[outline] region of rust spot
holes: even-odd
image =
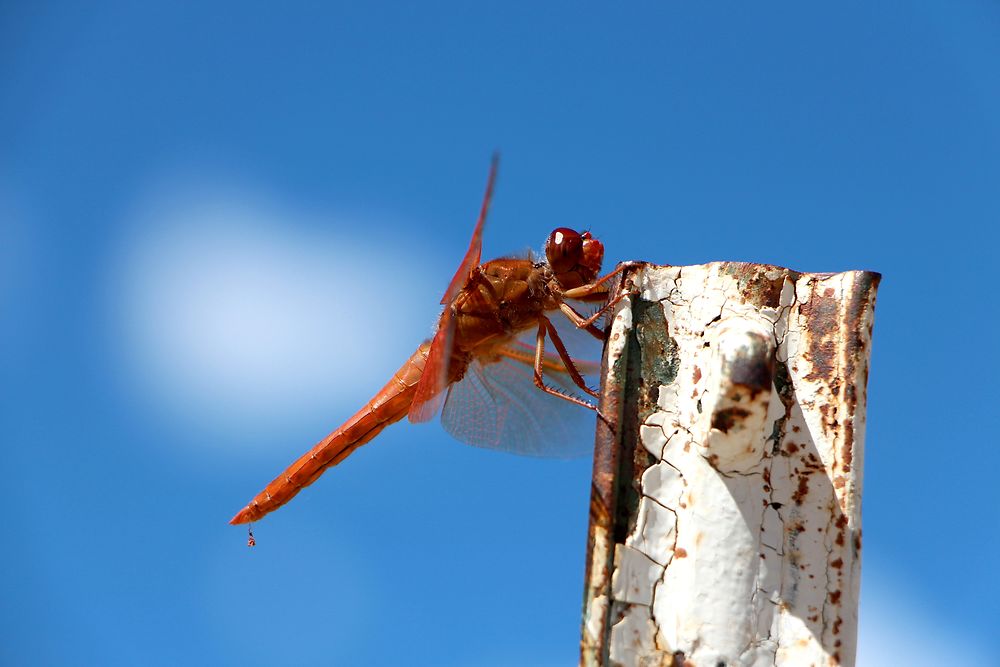
[[[841,450],[842,466],[845,472],[850,472],[853,459],[854,427],[853,417],[844,420],[844,443]]]
[[[745,299],[758,307],[763,306],[778,307],[780,296],[785,279],[791,273],[786,269],[775,267],[780,273],[768,275],[769,272],[760,271],[759,265],[740,264],[727,270],[738,279],[738,288]]]
[[[686,660],[685,652],[681,651],[676,651],[672,657],[671,667],[695,667],[694,663]]]
[[[699,366],[695,366],[693,373],[693,382],[698,383],[702,376],[702,372]]]
[[[805,354],[812,366],[811,372],[804,377],[809,380],[829,384],[837,380],[837,361],[839,307],[832,288],[826,288],[821,295],[814,293],[809,301],[801,305],[800,310],[806,321],[805,334],[804,338],[807,346]]]
[[[834,635],[839,634],[842,623],[842,620],[839,616],[834,622],[832,631]],[[835,646],[840,646],[840,640],[837,640]]]
[[[848,384],[845,390],[845,402],[853,409],[857,404],[857,389],[856,385],[852,384]]]
[[[861,530],[859,529],[854,535],[854,540],[853,540],[855,552],[860,552],[861,548]]]
[[[805,475],[799,475],[798,485],[796,491],[793,493],[792,498],[796,505],[802,505],[803,502],[809,490],[809,478]]]
[[[787,451],[789,454],[793,454],[797,452],[799,450],[799,446],[793,442],[789,442],[786,446]]]
[[[840,547],[844,546],[845,542],[844,531],[839,531],[835,539],[835,544]]]
[[[835,605],[839,604],[841,596],[841,591],[831,591],[828,596],[831,603]]]
[[[831,562],[831,566],[836,569],[842,569],[843,565],[843,561],[842,558],[838,557],[838,558]]]
[[[730,428],[732,428],[736,423],[745,419],[750,415],[749,411],[740,407],[732,407],[714,413],[712,420],[711,427],[719,430],[724,433],[728,433]]]
[[[802,429],[797,425],[793,425],[792,428],[792,432],[798,433]]]
[[[683,558],[687,557],[687,551],[682,547],[677,547],[674,551],[674,556],[677,558]]]

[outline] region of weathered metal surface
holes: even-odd
[[[804,274],[773,266],[736,263],[715,263],[688,267],[637,267],[622,279],[635,285],[613,319],[604,365],[602,410],[614,427],[599,434],[594,470],[580,665],[731,667],[747,665],[854,665],[861,544],[861,493],[866,386],[877,273]]]

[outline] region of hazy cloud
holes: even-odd
[[[386,233],[377,221],[305,213],[256,195],[195,191],[150,198],[139,209],[115,258],[109,302],[114,343],[121,348],[124,374],[154,409],[217,431],[233,433],[287,422],[342,401],[341,419],[367,399],[430,331],[437,306],[427,276],[408,271],[406,250],[415,250],[413,242],[385,244]]]

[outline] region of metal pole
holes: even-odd
[[[599,432],[595,458],[581,649],[581,666],[852,666],[855,658],[860,571],[862,466],[867,374],[878,273],[807,274],[767,265],[723,262],[683,267],[642,265],[627,271],[619,288],[630,292],[613,319],[603,367],[601,410],[613,423]]]

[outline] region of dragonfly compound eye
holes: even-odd
[[[583,248],[583,237],[577,231],[567,228],[557,228],[549,236],[545,245],[546,257],[552,270],[557,274],[570,271],[579,263]]]

